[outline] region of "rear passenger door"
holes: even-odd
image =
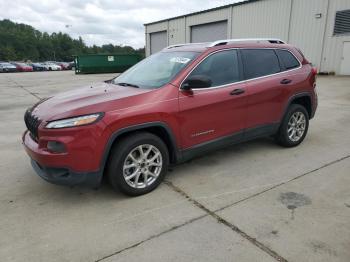
[[[247,87],[246,88],[248,98],[247,113],[247,132],[251,131],[253,135],[259,136],[273,132],[276,127],[278,126],[285,103],[290,93],[289,88],[293,85],[293,81],[288,77],[288,73],[279,58],[275,49],[241,49],[244,68],[244,76],[246,80]]]

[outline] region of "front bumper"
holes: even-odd
[[[2,72],[15,72],[18,70],[15,68],[6,68],[2,69]]]
[[[91,172],[81,173],[75,172],[67,168],[58,168],[46,167],[42,166],[37,162],[31,158],[31,163],[33,168],[40,177],[49,182],[54,184],[67,186],[82,185],[80,184],[87,185],[92,187],[96,187],[101,183],[102,173],[100,172]]]
[[[96,151],[89,150],[85,147],[78,150],[72,149],[72,144],[78,144],[85,141],[78,138],[74,138],[74,136],[58,137],[64,142],[67,147],[67,151],[63,153],[54,153],[49,151],[45,146],[45,139],[51,140],[47,137],[41,138],[39,142],[36,141],[31,137],[30,132],[26,131],[23,136],[22,139],[24,147],[31,160],[31,164],[38,175],[45,180],[51,183],[62,185],[74,186],[75,185],[82,184],[94,187],[98,186],[100,184],[103,174],[103,168],[92,164],[92,162],[96,162],[97,156]],[[93,140],[90,136],[83,138]]]

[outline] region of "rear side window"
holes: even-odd
[[[298,68],[300,65],[299,61],[288,51],[286,50],[276,50],[276,52],[278,56],[279,57],[281,62],[284,67],[285,70],[289,70],[294,68]]]
[[[245,79],[249,79],[269,75],[280,72],[281,70],[278,58],[274,50],[270,49],[242,49],[243,63],[244,63]]]
[[[240,81],[239,66],[237,50],[228,50],[224,51],[221,51],[213,54],[208,57],[197,66],[192,72],[189,76],[197,76],[204,75],[210,78],[212,82],[212,87],[224,85]]]

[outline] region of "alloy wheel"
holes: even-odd
[[[163,163],[162,155],[159,149],[153,145],[147,144],[143,144],[134,148],[127,156],[124,162],[123,167],[123,176],[125,180],[128,185],[134,188],[145,188],[149,186],[155,182],[160,174],[162,169]]]
[[[298,142],[303,136],[305,131],[306,125],[306,117],[303,112],[298,111],[296,112],[294,112],[290,118],[287,126],[288,138],[292,141],[294,142]]]

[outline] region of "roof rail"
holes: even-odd
[[[219,40],[211,43],[206,47],[212,47],[221,45],[225,45],[230,43],[239,42],[257,42],[257,43],[261,42],[265,42],[277,44],[286,44],[285,42],[279,39],[271,38],[243,38],[241,39],[233,39]]]
[[[193,43],[188,43],[176,44],[165,47],[164,49],[168,49],[185,46],[198,45],[205,45],[205,47],[212,47],[221,45],[225,45],[230,43],[239,42],[257,42],[257,43],[261,42],[265,42],[279,44],[285,44],[287,43],[279,39],[271,38],[243,38],[241,39],[232,39],[218,40],[214,42]]]
[[[182,44],[176,44],[165,47],[164,49],[169,49],[179,47],[185,46],[196,45],[200,45],[211,44],[209,43],[184,43]]]

